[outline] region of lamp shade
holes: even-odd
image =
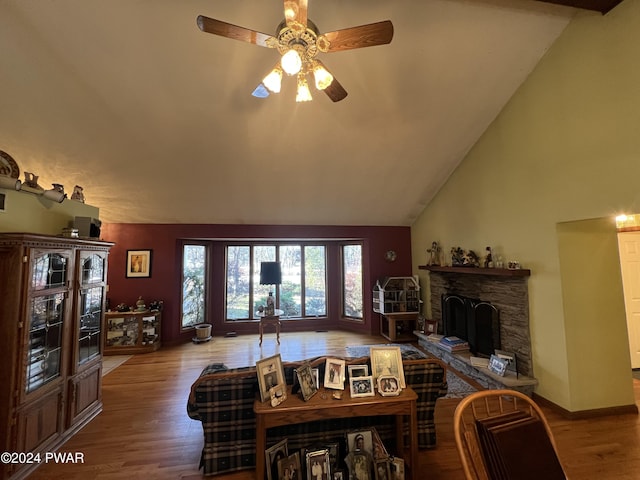
[[[260,280],[260,284],[267,285],[274,285],[281,284],[282,280],[281,266],[279,262],[261,262]]]

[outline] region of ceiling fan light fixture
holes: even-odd
[[[296,102],[300,103],[301,102],[307,102],[312,100],[311,93],[308,84],[304,75],[298,75],[297,83],[297,87]]]
[[[318,90],[323,90],[327,88],[333,82],[333,78],[332,74],[325,69],[322,65],[316,64],[313,69],[314,78],[315,82],[315,85]]]
[[[263,80],[262,82],[266,88],[270,91],[274,93],[279,93],[281,89],[282,73],[283,75],[282,69],[275,67]]]
[[[289,75],[295,75],[301,71],[302,65],[302,59],[300,55],[296,49],[291,48],[282,56],[281,61],[281,65],[283,70]]]

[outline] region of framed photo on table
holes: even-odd
[[[151,277],[151,270],[152,250],[127,250],[126,267],[126,278],[147,278]]]
[[[322,449],[307,451],[306,457],[307,480],[327,479],[331,477],[329,450],[322,448]]]
[[[280,385],[285,385],[284,372],[280,354],[276,354],[276,355],[256,361],[256,368],[261,399],[262,403],[271,399],[270,388]]]
[[[318,389],[310,364],[306,363],[296,369],[296,373],[300,387],[300,391],[302,395],[304,401],[308,401],[311,397],[317,393]]]
[[[374,382],[377,382],[377,378],[382,375],[389,375],[397,377],[401,388],[406,388],[401,352],[400,347],[370,347],[370,355],[372,371],[372,375],[374,378]]]
[[[301,467],[300,456],[299,452],[295,452],[287,457],[286,459],[280,459],[278,463],[278,475],[277,480],[284,480],[301,479],[302,473]]]
[[[375,395],[373,379],[370,375],[365,377],[350,377],[349,381],[350,383],[350,396],[353,398],[361,397],[374,396]]]
[[[266,470],[267,474],[267,480],[278,480],[278,464],[279,460],[286,459],[288,456],[288,443],[286,438],[272,446],[265,451]]]
[[[398,378],[392,375],[382,375],[378,377],[377,384],[378,393],[382,396],[398,396],[401,391]]]
[[[348,368],[349,377],[352,378],[369,376],[368,364],[360,364],[354,365],[356,364],[352,365],[349,365]]]
[[[345,359],[327,358],[326,360],[324,384],[325,388],[337,389],[344,390],[345,372]]]

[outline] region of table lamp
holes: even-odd
[[[261,262],[260,281],[260,285],[278,285],[282,283],[282,276],[280,262]],[[267,299],[267,303],[265,311],[265,316],[273,316],[275,313],[275,302],[273,296],[273,292],[269,290],[269,295]]]

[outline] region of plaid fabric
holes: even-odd
[[[204,434],[204,446],[199,464],[205,475],[216,475],[255,467],[256,432],[253,405],[258,392],[258,383],[255,367],[228,369],[220,363],[207,366],[192,386],[187,406],[187,412],[190,418],[201,421]],[[368,417],[333,419],[290,425],[269,429],[267,433],[267,445],[272,445],[287,437],[288,448],[292,451],[314,445],[338,442],[342,452],[346,453],[344,445],[345,432],[362,428],[375,427],[386,446],[392,449],[395,445],[395,416],[373,416]],[[419,448],[432,448],[436,446],[436,435],[434,421],[434,411],[437,398],[446,395],[447,390],[445,366],[438,360],[417,358],[409,352],[403,359],[405,381],[417,392],[418,440]],[[294,371],[302,362],[283,364],[287,384],[292,384]],[[320,379],[324,376],[325,357],[318,357],[307,361],[320,370]],[[369,359],[365,357],[357,359],[346,359],[347,364],[369,363]],[[407,422],[404,429],[407,436],[409,430]]]

